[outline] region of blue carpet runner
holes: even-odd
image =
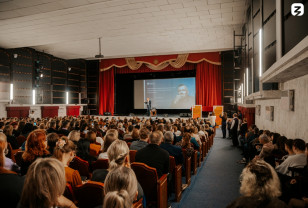
[[[188,207],[197,208],[221,208],[225,207],[235,199],[240,196],[239,191],[240,184],[239,181],[239,177],[244,165],[237,163],[241,158],[241,151],[237,148],[232,146],[232,141],[228,139],[223,139],[222,134],[220,129],[217,129],[216,137],[214,139],[214,144],[209,153],[198,169],[197,174],[193,176],[191,185],[182,193],[182,198],[179,203],[171,202],[172,208],[184,208]]]

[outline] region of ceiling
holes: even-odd
[[[246,0],[0,0],[0,47],[9,48],[30,47],[65,59],[90,58],[98,54],[98,37],[102,37],[102,53],[106,58],[168,54],[191,52],[228,50],[233,48],[233,31],[240,32],[245,19]]]

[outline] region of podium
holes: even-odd
[[[150,114],[150,116],[156,117],[157,115],[157,110],[155,109],[151,109]]]

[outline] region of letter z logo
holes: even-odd
[[[294,16],[302,16],[304,13],[304,5],[301,3],[293,3],[291,6],[291,14]]]

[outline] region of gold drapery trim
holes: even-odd
[[[196,61],[192,61],[188,60],[187,61],[189,54],[179,54],[177,58],[176,59],[172,59],[166,60],[156,65],[152,63],[143,61],[136,61],[134,57],[129,58],[125,58],[126,64],[124,65],[118,65],[114,64],[108,67],[99,70],[102,71],[106,71],[113,67],[121,68],[127,66],[132,70],[138,70],[144,63],[149,69],[156,70],[161,70],[165,68],[170,64],[171,66],[175,68],[179,68],[183,67],[185,63],[195,63],[193,64],[199,63],[203,61],[205,61],[211,64],[216,65],[221,65],[221,62],[214,62],[209,60],[205,58]]]
[[[172,59],[168,60],[162,62],[157,65],[148,62],[140,61],[136,61],[135,58],[125,58],[127,65],[131,70],[137,70],[144,64],[149,68],[153,70],[161,70],[165,68],[170,64],[172,67],[177,68],[181,68],[186,62],[189,54],[180,54],[176,59]]]

